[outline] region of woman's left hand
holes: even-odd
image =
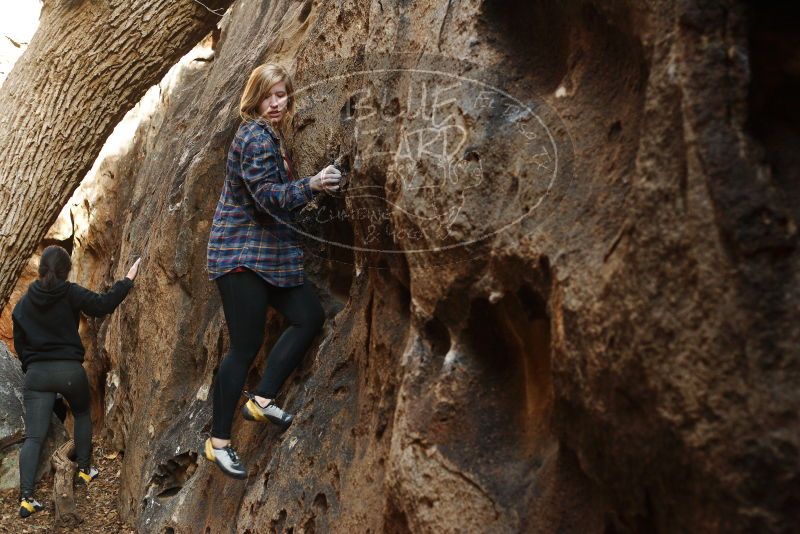
[[[339,190],[339,184],[341,177],[341,171],[332,165],[328,165],[310,180],[310,184],[312,191],[318,191],[333,192]]]

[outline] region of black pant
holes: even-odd
[[[308,284],[289,288],[282,288],[271,285],[252,271],[225,274],[217,280],[230,339],[230,350],[219,366],[214,387],[212,437],[229,440],[234,412],[250,366],[263,342],[267,310],[270,305],[290,321],[290,325],[277,341],[268,356],[266,369],[263,378],[254,393],[265,398],[275,398],[281,386],[290,374],[299,364],[314,338],[321,329],[325,316],[318,298]]]
[[[30,363],[24,379],[24,397],[26,437],[20,453],[20,492],[23,497],[33,495],[35,480],[42,444],[46,438],[49,428],[57,393],[61,394],[68,402],[74,417],[74,432],[75,450],[78,467],[85,469],[90,466],[91,456],[92,425],[90,410],[91,395],[87,377],[81,363],[76,360],[49,360]]]

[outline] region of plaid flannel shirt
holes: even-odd
[[[304,283],[303,254],[296,231],[285,223],[294,221],[294,212],[316,196],[310,186],[310,176],[291,181],[281,156],[279,139],[265,120],[245,121],[239,128],[228,152],[225,183],[215,211],[209,238],[207,256],[209,279],[213,280],[239,267],[245,267],[258,274],[269,283],[281,287],[299,286]]]

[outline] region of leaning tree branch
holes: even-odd
[[[74,0],[44,3],[39,27],[26,50],[17,62],[0,90],[0,310],[4,306],[25,264],[91,166],[114,127],[152,85],[158,82],[175,63],[215,27],[221,13],[234,0],[205,0],[201,3],[191,0]]]

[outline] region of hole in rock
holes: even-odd
[[[443,375],[440,392],[449,397],[448,417],[435,427],[444,442],[442,449],[450,459],[477,478],[500,505],[515,509],[523,518],[528,513],[532,496],[529,492],[536,480],[537,472],[556,444],[550,430],[550,418],[554,396],[551,378],[551,349],[550,320],[545,297],[534,289],[524,285],[508,293],[493,305],[486,297],[471,301],[464,341],[458,363]]]
[[[312,0],[306,0],[298,16],[298,20],[301,24],[305,22],[310,14],[312,9]]]
[[[757,2],[750,0],[748,4],[748,18],[749,58],[738,57],[731,60],[749,62],[751,73],[751,81],[748,98],[748,126],[751,133],[763,146],[766,163],[770,166],[772,183],[781,190],[786,206],[793,210],[795,221],[800,217],[800,100],[796,97],[800,92],[800,63],[797,52],[800,47],[800,34],[797,30],[800,24],[800,5],[765,2]],[[744,51],[734,51],[740,54],[748,54]]]
[[[387,508],[385,515],[384,529],[387,534],[410,534],[411,531],[406,513],[398,507],[394,502],[390,502]]]
[[[150,481],[150,486],[157,499],[168,499],[177,495],[186,483],[193,475],[197,468],[197,453],[193,452],[187,452],[176,456],[158,465],[155,472]]]
[[[285,509],[281,509],[276,518],[272,519],[270,525],[270,533],[279,533],[284,532],[284,529],[287,517],[287,513]]]
[[[569,28],[566,7],[560,2],[553,0],[531,2],[524,0],[484,2],[485,19],[490,28],[487,33],[500,44],[504,51],[514,58],[515,67],[528,72],[536,72],[547,92],[554,91],[567,72],[567,60],[569,52]]]
[[[546,429],[550,425],[548,420],[553,395],[550,370],[550,322],[544,299],[536,292],[523,285],[515,294],[508,294],[495,304],[491,304],[485,299],[478,299],[472,303],[468,330],[471,336],[471,345],[480,361],[481,373],[479,389],[483,390],[497,407],[507,412],[516,413],[516,417],[502,421],[511,433],[527,440],[539,436],[538,430]],[[505,384],[505,388],[496,387]]]
[[[544,302],[539,294],[533,291],[529,287],[522,285],[517,292],[517,296],[523,310],[524,310],[528,320],[532,322],[539,320],[549,320],[546,311],[546,303]]]
[[[323,493],[318,493],[315,497],[313,502],[313,506],[317,511],[318,513],[322,514],[327,512],[328,507],[327,496]]]
[[[442,321],[434,316],[425,323],[423,330],[423,335],[430,345],[436,367],[441,367],[441,364],[451,347],[451,340],[449,331]]]
[[[622,131],[622,123],[618,120],[613,123],[609,129],[608,138],[609,141],[615,141],[620,138]]]

